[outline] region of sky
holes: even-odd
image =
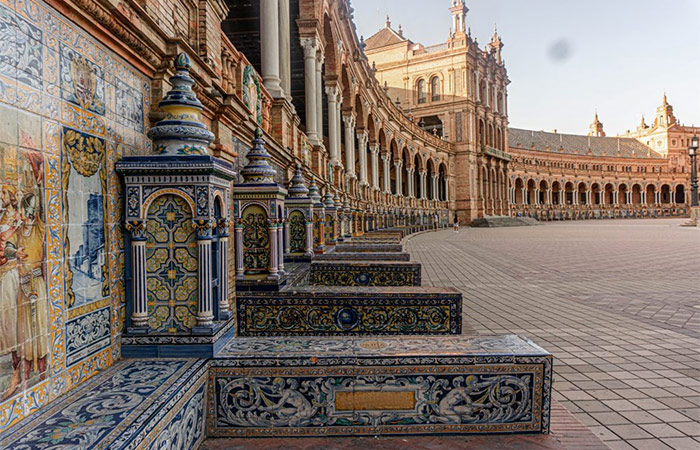
[[[504,44],[503,55],[511,84],[507,87],[510,127],[578,134],[586,134],[596,110],[607,134],[614,135],[635,129],[644,114],[648,123],[652,122],[665,92],[678,120],[685,125],[700,125],[700,0],[465,0],[469,10],[466,23],[482,48],[490,40],[495,22]],[[395,30],[401,23],[405,37],[425,45],[437,44],[446,40],[451,23],[450,0],[351,0],[358,34],[367,38],[383,27],[387,13]]]

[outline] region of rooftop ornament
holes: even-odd
[[[247,155],[248,163],[240,172],[244,180],[244,184],[275,184],[274,177],[277,171],[268,163],[271,158],[265,147],[262,129],[256,128],[253,142],[253,146],[249,151]]]

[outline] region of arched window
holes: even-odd
[[[417,84],[417,100],[419,104],[427,102],[426,101],[426,97],[425,80],[421,79],[420,79]]]
[[[439,101],[440,99],[440,82],[439,78],[436,76],[431,79],[431,100],[434,101]]]

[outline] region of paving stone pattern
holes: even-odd
[[[447,231],[420,234],[409,240],[406,246],[413,260],[423,264],[424,285],[451,286],[464,292],[464,328],[482,334],[514,333],[528,337],[555,355],[554,398],[613,449],[700,449],[700,242],[700,228],[680,228],[683,219],[645,219],[554,223],[536,227],[482,229],[464,228],[458,233]]]

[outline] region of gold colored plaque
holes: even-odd
[[[335,407],[336,411],[373,410],[413,410],[415,407],[415,395],[414,391],[361,391],[357,392],[336,392],[335,399]]]

